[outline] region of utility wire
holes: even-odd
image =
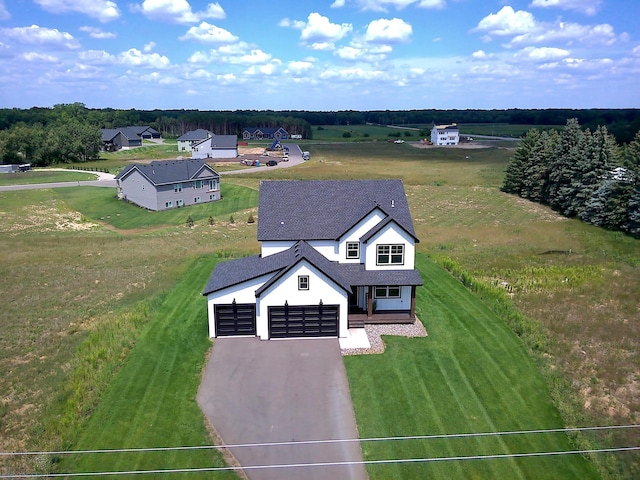
[[[96,476],[106,476],[179,473],[218,472],[236,470],[254,470],[292,468],[325,467],[360,465],[370,465],[437,462],[515,458],[537,457],[579,454],[617,452],[640,451],[640,446],[611,448],[541,452],[505,454],[484,455],[441,457],[412,458],[404,459],[390,459],[363,461],[329,462],[289,464],[261,465],[193,468],[171,469],[92,472],[68,473],[38,474],[22,474],[0,475],[0,478],[50,478]]]
[[[212,449],[223,448],[247,448],[298,445],[308,445],[334,443],[370,442],[391,441],[422,440],[456,438],[465,438],[491,436],[499,436],[556,433],[567,433],[581,431],[590,431],[639,428],[640,424],[631,424],[627,425],[601,426],[545,429],[510,431],[445,434],[406,436],[361,438],[314,440],[275,442],[252,443],[219,445],[161,447],[109,449],[54,451],[12,452],[0,452],[0,456],[60,455],[68,455],[114,453],[133,453]]]

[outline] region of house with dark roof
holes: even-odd
[[[183,152],[191,152],[193,145],[201,142],[213,136],[213,132],[203,129],[197,129],[187,132],[180,136],[177,140],[178,151]]]
[[[244,141],[251,140],[260,140],[264,139],[283,140],[289,139],[289,134],[284,128],[280,127],[245,127],[242,131],[242,137]]]
[[[153,161],[148,164],[130,164],[114,177],[117,183],[118,197],[150,210],[157,211],[220,200],[220,175],[210,166],[201,160],[185,159],[186,160]]]
[[[127,149],[142,146],[142,140],[145,139],[151,140],[160,138],[160,133],[151,127],[147,126],[129,126],[112,129],[101,129],[103,146],[103,151],[116,151],[122,149]]]
[[[214,159],[231,158],[236,158],[238,155],[238,140],[236,135],[214,135],[209,138],[197,143],[192,146],[192,158],[198,158],[203,159],[210,158]]]
[[[354,330],[364,330],[365,323],[411,323],[415,321],[415,298],[417,286],[422,285],[421,277],[414,264],[416,236],[403,185],[401,180],[347,180],[339,181],[261,181],[258,215],[258,239],[261,243],[261,255],[216,264],[203,292],[207,299],[210,336],[252,335],[264,339],[294,337],[348,337]]]

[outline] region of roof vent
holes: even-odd
[[[391,202],[391,208],[395,208],[395,200],[392,199]]]

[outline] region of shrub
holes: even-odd
[[[194,225],[194,221],[190,215],[189,216],[186,221],[186,225],[187,227],[192,228]]]
[[[255,223],[255,219],[251,213],[248,218],[247,223],[251,224]]]

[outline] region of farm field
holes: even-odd
[[[490,285],[508,285],[510,301],[539,324],[542,347],[536,350],[526,343],[519,344],[528,352],[567,426],[638,423],[639,348],[640,246],[637,240],[557,217],[551,210],[499,192],[504,168],[512,152],[510,148],[460,149],[423,149],[386,143],[309,144],[313,160],[293,169],[246,174],[239,178],[224,177],[225,199],[211,211],[175,210],[162,219],[142,210],[113,210],[121,205],[99,189],[81,188],[0,193],[2,248],[13,254],[2,256],[0,285],[8,300],[0,320],[4,334],[0,340],[0,376],[4,392],[0,400],[0,450],[68,448],[86,444],[95,418],[90,414],[106,407],[98,402],[114,372],[122,372],[145,337],[147,325],[161,320],[160,306],[180,286],[198,258],[221,258],[257,253],[256,224],[246,223],[256,206],[259,181],[266,178],[403,178],[419,239],[418,250],[444,266],[454,262],[472,277]],[[451,353],[414,350],[411,339],[388,339],[388,352],[370,359],[355,359],[352,363],[383,362],[393,369],[419,358],[442,362]],[[637,478],[638,454],[629,453],[594,458],[610,478]],[[420,294],[420,315],[430,333],[429,342],[446,332],[431,324],[437,317],[433,300],[424,289]],[[592,437],[575,441],[601,445],[632,445],[637,438],[633,431],[622,431],[605,438]],[[486,478],[505,467],[491,465],[474,470],[476,478]],[[384,396],[389,384],[371,384],[362,395]],[[411,379],[412,371],[398,380],[398,385],[420,389]],[[37,469],[38,465],[23,459],[9,467]],[[89,371],[104,369],[103,373],[79,378],[76,372],[82,367]],[[380,427],[365,417],[360,434]],[[125,338],[113,337],[124,323],[132,333]],[[422,256],[423,273],[438,269]],[[460,348],[454,348],[452,360],[466,358]],[[195,228],[184,226],[188,213],[194,217]],[[457,428],[478,426],[461,420]],[[529,470],[527,460],[513,468]],[[99,346],[87,353],[89,340]],[[208,216],[215,216],[214,225],[208,226]],[[476,407],[493,405],[482,401]]]

